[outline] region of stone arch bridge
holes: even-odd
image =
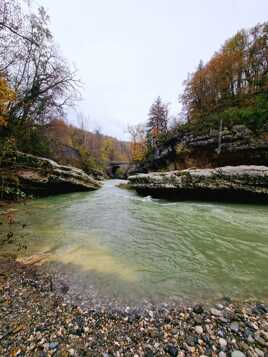
[[[127,176],[127,172],[130,166],[130,164],[129,162],[121,161],[112,161],[108,164],[107,171],[108,175],[112,178],[126,178]],[[119,169],[121,169],[120,172],[119,174]]]

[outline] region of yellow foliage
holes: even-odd
[[[112,141],[109,139],[104,139],[102,143],[101,152],[100,157],[101,161],[107,161],[109,160],[112,153],[113,148]]]
[[[133,142],[131,145],[131,149],[132,159],[134,162],[138,162],[142,161],[145,157],[146,153],[146,147],[145,143],[141,143]]]
[[[8,117],[6,112],[9,103],[15,100],[16,96],[15,92],[10,88],[5,78],[1,76],[0,77],[0,127],[7,126],[8,121]]]

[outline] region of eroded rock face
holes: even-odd
[[[12,188],[17,188],[22,192],[36,196],[42,196],[51,194],[72,192],[77,191],[84,191],[95,190],[101,187],[100,182],[94,179],[81,170],[73,167],[58,165],[55,161],[19,152],[15,155],[17,156],[15,165],[11,167],[6,167],[2,170],[2,181],[4,178],[4,185],[7,185]]]
[[[250,129],[242,125],[236,125],[231,129],[224,129],[220,134],[218,130],[211,130],[208,134],[204,135],[189,133],[180,133],[176,135],[155,150],[150,159],[143,163],[143,167],[139,168],[140,172],[146,171],[148,172],[163,169],[179,169],[181,170],[193,167],[200,168],[212,168],[225,166],[242,165],[266,165],[268,161],[268,129],[257,135],[253,133]]]
[[[130,186],[134,188],[140,193],[149,194],[156,197],[167,197],[177,199],[190,199],[222,201],[261,202],[268,202],[268,167],[264,166],[245,166],[229,166],[212,169],[189,169],[180,171],[160,172],[145,174],[141,174],[129,177]]]

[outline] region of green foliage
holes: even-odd
[[[120,168],[117,169],[115,173],[115,177],[119,179],[124,179],[126,176],[126,169],[120,167]]]
[[[217,112],[209,114],[200,120],[198,121],[188,122],[177,127],[175,133],[173,130],[172,135],[180,133],[185,134],[190,132],[196,135],[200,135],[207,134],[212,130],[219,130],[221,120],[224,128],[231,129],[236,125],[243,125],[253,131],[256,135],[264,131],[268,130],[268,100],[265,95],[257,95],[255,101],[256,99],[256,105],[237,107],[228,107],[221,112]]]
[[[18,150],[23,152],[41,156],[49,157],[51,153],[50,150],[50,143],[48,138],[44,134],[42,126],[32,124],[30,125],[20,125],[16,126],[14,133],[16,138],[16,144]]]
[[[14,138],[1,138],[0,141],[0,167],[8,166],[12,166],[16,161],[16,143]]]
[[[0,189],[0,195],[1,199],[10,200],[22,200],[26,198],[26,194],[17,187],[13,187],[7,186],[3,184],[4,183],[3,181]]]

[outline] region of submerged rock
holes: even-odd
[[[141,174],[129,177],[129,185],[141,193],[148,194],[157,197],[169,197],[179,199],[194,199],[220,201],[234,201],[255,202],[262,201],[267,202],[268,198],[268,167],[264,166],[245,166],[229,166],[212,169],[190,169],[179,171],[157,172],[146,174]]]
[[[16,163],[11,167],[5,167],[1,172],[2,180],[4,179],[5,186],[10,190],[18,190],[24,193],[36,196],[43,196],[51,194],[95,190],[101,187],[100,181],[97,181],[80,169],[69,166],[62,166],[52,160],[31,155],[20,152],[16,152]]]

